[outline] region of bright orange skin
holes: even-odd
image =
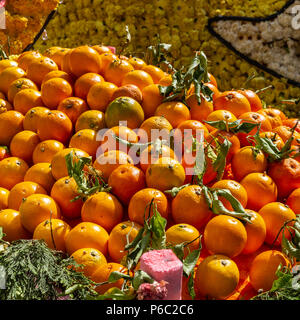
[[[8,102],[8,101],[4,99],[0,99],[0,114],[10,110],[13,110],[14,109],[12,104]]]
[[[74,49],[71,49],[66,52],[66,53],[63,57],[61,63],[61,70],[71,75],[72,74],[70,66],[70,56],[73,50]]]
[[[8,207],[15,210],[19,210],[19,208],[24,198],[25,198],[32,194],[47,194],[47,192],[43,187],[38,184],[34,182],[26,181],[17,184],[11,189],[8,198]]]
[[[131,84],[135,85],[142,91],[145,87],[150,85],[154,83],[150,74],[142,70],[135,70],[128,72],[124,77],[122,81],[122,86],[125,85]]]
[[[167,219],[169,214],[168,201],[165,195],[161,191],[154,189],[150,188],[146,188],[141,190],[134,194],[129,203],[128,210],[128,215],[130,220],[135,222],[141,225],[144,225],[144,213],[145,215],[145,219],[148,219],[149,211],[149,206],[152,200],[156,203],[157,209],[161,216]],[[154,215],[153,214],[153,208],[151,208],[150,216]]]
[[[118,224],[114,227],[110,233],[108,243],[108,251],[109,255],[113,262],[120,263],[123,258],[127,253],[125,250],[125,246],[127,245],[127,236],[129,243],[133,241],[137,235],[142,226],[134,222],[129,221],[125,221]]]
[[[221,92],[219,90],[216,86],[211,83],[205,83],[205,84],[213,93],[212,97],[213,101],[214,102],[219,96]]]
[[[57,110],[64,112],[72,122],[74,126],[78,118],[82,113],[87,111],[89,110],[88,106],[84,100],[80,98],[74,97],[69,97],[61,101],[57,108]]]
[[[142,70],[146,72],[151,76],[154,83],[154,84],[158,84],[161,79],[165,76],[165,73],[159,68],[155,66],[151,65],[147,65],[143,67]]]
[[[115,169],[110,175],[108,181],[109,186],[113,188],[111,191],[124,205],[128,205],[132,196],[137,192],[142,189],[146,188],[146,181],[144,172],[140,169],[134,166],[124,164]]]
[[[272,140],[272,141],[280,151],[284,145],[284,143],[281,137],[277,134],[271,131],[265,131],[267,132],[262,132],[259,134],[261,137],[265,137]]]
[[[75,124],[75,131],[77,132],[80,130],[87,129],[91,129],[96,131],[97,132],[102,129],[105,128],[105,117],[103,112],[96,110],[90,110],[83,112],[78,118]]]
[[[31,235],[29,231],[24,228],[21,222],[20,214],[18,211],[11,209],[5,209],[1,211],[0,212],[0,224],[2,228],[5,235],[3,238],[4,241],[8,241],[11,242],[16,240],[25,239],[31,239]]]
[[[9,190],[13,188],[16,184],[21,182],[24,181],[24,177],[29,167],[25,161],[19,158],[15,157],[9,157],[0,161],[0,174],[1,178],[0,182],[0,186]]]
[[[172,217],[176,224],[186,223],[194,227],[198,230],[206,224],[208,220],[212,217],[212,213],[209,208],[206,202],[200,186],[194,185],[190,185],[180,190],[176,196],[172,201]],[[197,212],[197,214],[194,213]]]
[[[217,215],[210,220],[205,227],[204,232],[204,244],[208,251],[212,254],[223,254],[231,258],[239,255],[243,250],[246,244],[247,240],[247,233],[245,228],[243,224],[236,218],[225,215]]]
[[[250,270],[250,282],[252,286],[253,286],[255,290],[263,289],[263,291],[270,290],[275,279],[277,279],[276,272],[280,264],[284,267],[285,266],[289,266],[289,263],[287,259],[284,254],[279,251],[275,250],[268,250],[261,253],[257,256],[255,258],[252,262]]]
[[[40,142],[35,148],[32,155],[32,159],[34,164],[44,162],[46,162],[50,163],[51,162],[54,155],[58,152],[64,149],[64,145],[60,142],[55,140],[47,140]]]
[[[143,98],[142,105],[145,115],[145,118],[148,118],[154,115],[157,108],[163,101],[163,97],[160,93],[160,92],[158,84],[152,84],[148,86],[144,88],[143,87],[142,94]]]
[[[122,85],[122,82],[124,78],[127,73],[134,70],[133,66],[128,62],[124,60],[118,60],[120,59],[116,60],[113,60],[107,67],[104,73],[104,76],[105,80],[114,84],[119,87]]]
[[[46,243],[48,247],[54,250],[62,251],[64,252],[66,251],[65,244],[65,239],[68,233],[70,232],[71,228],[67,223],[59,219],[51,219],[51,223],[49,218],[48,220],[43,221],[38,225],[36,227],[33,234],[33,239],[43,239]]]
[[[251,173],[258,172],[264,172],[267,168],[267,160],[263,153],[260,151],[255,159],[254,154],[254,149],[250,146],[245,146],[239,150],[235,153],[232,159],[231,165],[233,174],[236,180],[240,181],[247,175]]]
[[[161,134],[165,136],[165,139],[167,139],[170,133],[173,128],[169,121],[165,118],[161,116],[153,116],[151,117],[146,119],[141,125],[138,131],[138,134],[140,138],[140,142],[148,142],[153,141],[158,138],[157,134]],[[156,131],[151,131],[154,130]]]
[[[76,80],[74,87],[75,96],[77,97],[85,100],[91,87],[96,84],[99,83],[103,82],[104,80],[102,76],[96,73],[88,73],[84,74]]]
[[[240,93],[236,91],[226,91],[222,93],[221,93],[218,98],[214,101],[214,109],[217,110],[227,110],[231,112],[237,117],[238,117],[244,113],[249,112],[251,111],[251,107],[249,102],[247,98],[243,95]]]
[[[73,129],[71,120],[67,116],[66,114],[58,110],[50,110],[46,115],[46,116],[41,118],[37,126],[37,132],[39,136],[41,141],[53,139],[58,141],[64,144],[70,139],[72,133],[72,129]]]
[[[0,114],[0,145],[10,146],[9,145],[12,139],[15,135],[23,130],[23,123],[24,117],[21,113],[14,110],[11,110]]]
[[[40,53],[36,51],[28,51],[24,53],[23,53],[18,57],[17,62],[19,67],[23,69],[23,70],[27,72],[28,66],[31,62],[35,61],[39,61],[42,57],[41,53]]]
[[[111,53],[104,53],[100,55],[101,63],[101,75],[104,75],[107,69],[111,62],[118,60],[118,58],[115,54]]]
[[[15,60],[11,60],[3,59],[5,60],[1,60],[0,63],[0,72],[1,72],[5,69],[11,67],[18,67],[18,62],[14,61]]]
[[[105,53],[111,53],[110,47],[109,49],[107,46],[99,45],[95,45],[91,47],[93,48],[93,49],[97,51],[99,55]]]
[[[29,168],[26,173],[24,177],[24,181],[30,181],[35,182],[42,186],[49,194],[50,192],[52,187],[55,182],[55,180],[53,177],[51,170],[51,164],[49,163],[38,163]]]
[[[28,163],[32,163],[32,157],[34,150],[36,147],[40,142],[40,140],[37,134],[33,132],[28,130],[24,130],[16,134],[11,141],[10,146],[10,151],[12,156],[21,158],[22,159]]]
[[[164,116],[171,124],[173,128],[175,128],[179,126],[183,121],[189,120],[191,119],[191,115],[189,110],[186,105],[180,102],[172,101],[171,102],[167,102],[160,104],[157,108],[155,112],[155,116]]]
[[[44,78],[49,72],[53,71],[58,70],[58,67],[56,63],[51,59],[47,57],[43,57],[40,59],[32,62],[28,65],[27,72],[27,77],[40,87],[42,83]]]
[[[50,72],[44,77],[42,85],[48,80],[55,78],[59,78],[63,79],[69,83],[69,84],[73,86],[74,82],[74,78],[69,74],[61,70],[55,70]]]
[[[74,179],[69,177],[64,177],[59,179],[53,184],[50,195],[56,201],[59,206],[61,210],[61,214],[65,217],[69,219],[75,219],[81,217],[81,209],[83,205],[83,200],[79,199],[75,201],[71,201],[78,196],[77,188],[78,188],[76,183]]]
[[[240,183],[246,189],[248,196],[247,208],[251,209],[258,212],[262,207],[270,202],[273,202],[277,200],[278,189],[274,181],[271,177],[264,173],[260,173],[256,172],[257,173],[251,173],[246,176],[242,179]]]
[[[218,121],[222,120],[230,122],[233,122],[237,120],[237,117],[232,113],[226,110],[215,110],[208,115],[207,120],[208,121]],[[208,131],[213,131],[216,129],[205,122],[205,126],[210,130]]]
[[[132,84],[125,84],[127,85],[122,85],[122,86],[118,88],[114,91],[111,99],[112,99],[111,101],[119,97],[121,97],[123,96],[132,98],[141,104],[143,100],[142,92],[136,85]]]
[[[19,210],[21,218],[21,223],[29,232],[33,233],[35,229],[39,224],[47,219],[53,219],[60,218],[60,210],[55,201],[50,197],[46,195],[40,194],[32,194],[23,200],[20,206]]]
[[[93,85],[90,89],[87,96],[87,100],[89,107],[93,110],[98,110],[104,112],[105,112],[106,108],[113,99],[113,95],[114,93],[118,88],[115,84],[108,82],[103,82],[105,81],[98,83]]]
[[[48,108],[42,107],[35,107],[31,109],[30,109],[25,115],[23,123],[24,130],[28,130],[30,131],[37,132],[37,128],[39,121],[40,123],[41,118],[46,116],[50,111]]]
[[[8,207],[8,199],[10,191],[4,188],[0,187],[0,211],[4,209],[7,209]]]
[[[108,243],[109,235],[105,229],[101,226],[91,222],[81,222],[74,227],[68,234],[65,241],[66,249],[69,255],[73,254],[73,253],[79,249],[86,248],[93,248],[99,250],[105,257],[107,254],[107,247]]]
[[[241,89],[243,90],[238,90],[238,92],[244,95],[248,100],[250,104],[251,110],[253,112],[255,112],[262,109],[262,103],[259,97],[254,91],[247,89]]]
[[[62,66],[62,62],[65,55],[71,49],[66,48],[56,47],[51,47],[46,50],[43,55],[48,57],[51,58],[58,66],[60,70]]]
[[[18,111],[24,115],[30,110],[35,107],[40,107],[44,106],[44,105],[40,91],[39,91],[32,89],[24,89],[16,94],[14,98],[14,102],[13,102],[15,110]]]
[[[9,102],[12,103],[14,102],[14,99],[17,93],[25,89],[29,89],[38,90],[37,86],[31,80],[24,78],[20,78],[12,82],[8,90],[7,97]]]
[[[271,124],[272,126],[272,128],[276,128],[278,126],[282,125],[282,120],[279,114],[272,108],[268,108],[264,109],[258,110],[258,113],[260,113],[266,116]]]
[[[145,61],[139,58],[135,57],[131,57],[128,61],[134,68],[135,70],[139,70],[144,69],[142,68],[146,66],[146,65]]]
[[[299,119],[295,118],[291,118],[293,119],[287,119],[283,120],[283,125],[288,127],[293,128],[296,126],[295,130],[300,133],[300,123]],[[296,125],[297,123],[297,127]]]
[[[190,109],[191,117],[191,118],[195,120],[202,121],[207,120],[208,115],[212,112],[213,112],[214,107],[212,102],[208,101],[202,96],[200,105],[199,105],[195,94],[191,94],[193,95],[188,96],[186,100],[186,102]]]
[[[292,145],[294,145],[296,146],[300,144],[296,141],[300,139],[300,133],[296,131],[292,134],[291,130],[293,130],[289,127],[285,126],[278,126],[272,130],[273,132],[278,134],[282,139],[285,143],[290,137],[293,137]]]
[[[274,180],[277,185],[278,189],[278,194],[280,198],[284,198],[288,197],[291,192],[296,189],[300,187],[300,163],[296,160],[291,158],[287,158],[278,162],[273,162],[269,167],[268,173],[273,180]]]
[[[297,188],[291,193],[287,199],[286,204],[293,210],[295,214],[300,214],[300,188]]]
[[[288,119],[286,115],[285,116],[284,112],[276,108],[270,107],[271,108],[272,108],[273,113],[278,115],[281,119],[282,121],[286,121],[284,120]]]
[[[26,77],[26,74],[24,70],[18,67],[11,67],[4,69],[0,74],[0,91],[4,93],[7,96],[9,89],[11,85],[15,80]]]

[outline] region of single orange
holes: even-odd
[[[24,130],[29,130],[35,132],[37,132],[37,128],[39,121],[40,123],[41,118],[46,116],[50,110],[48,108],[42,107],[33,107],[26,112],[23,123]]]
[[[10,191],[7,189],[0,187],[0,211],[4,209],[7,209],[8,207],[8,199]]]
[[[202,121],[207,120],[208,115],[212,112],[213,112],[214,107],[212,102],[205,99],[203,95],[201,97],[201,101],[199,105],[197,98],[195,94],[191,94],[193,95],[188,96],[186,100],[186,102],[190,109],[191,117],[191,118],[195,120]]]
[[[37,51],[29,51],[22,53],[17,60],[18,66],[27,72],[27,71],[29,64],[33,62],[34,61],[39,61],[42,57],[41,53],[40,53]]]
[[[11,67],[4,69],[0,74],[0,91],[4,93],[7,97],[9,89],[11,85],[15,80],[26,77],[26,74],[24,70],[18,67]]]
[[[38,90],[37,86],[31,80],[24,78],[19,78],[11,83],[8,90],[7,97],[9,102],[12,103],[14,102],[14,99],[17,93],[25,89],[29,89]]]
[[[248,89],[242,89],[236,91],[244,95],[248,100],[250,104],[251,110],[253,112],[257,112],[257,111],[262,109],[262,104],[261,100],[257,94],[253,91]]]
[[[113,83],[117,86],[121,86],[124,78],[127,73],[134,70],[133,66],[128,62],[125,60],[120,60],[119,59],[111,61],[104,72],[104,77],[106,81]]]
[[[154,83],[153,82],[151,75],[146,72],[142,70],[134,70],[129,72],[124,76],[124,77],[122,81],[122,85],[126,85],[131,84],[135,85],[141,90],[143,90],[145,87],[150,85]]]
[[[153,65],[147,65],[142,68],[143,71],[148,73],[152,78],[153,82],[156,84],[160,83],[159,82],[165,75],[164,71],[160,69],[160,68]]]
[[[295,214],[300,214],[300,188],[297,188],[289,195],[286,201],[286,204],[293,210]]]
[[[40,86],[42,83],[44,78],[49,72],[53,71],[58,70],[58,67],[56,63],[51,59],[47,57],[42,57],[41,59],[37,60],[34,61],[29,64],[27,70],[27,77],[31,80],[37,85]]]
[[[162,116],[152,116],[148,118],[147,118],[141,125],[138,132],[141,140],[147,142],[154,141],[164,135],[164,139],[168,137],[173,128],[169,121],[164,117]]]
[[[234,114],[229,111],[222,109],[224,110],[216,110],[210,113],[208,116],[206,121],[227,121],[228,123],[233,122],[237,120],[237,118]],[[210,132],[211,131],[215,130],[215,128],[205,123]]]
[[[103,82],[104,80],[102,76],[96,73],[85,73],[76,80],[74,87],[75,96],[77,97],[85,100],[91,87],[96,84],[99,83]]]
[[[15,135],[23,130],[23,123],[24,117],[20,112],[13,110],[11,110],[0,114],[0,145],[3,145],[8,146]]]
[[[75,124],[75,131],[77,132],[84,129],[91,129],[96,131],[97,132],[102,129],[104,129],[106,125],[105,122],[105,117],[103,112],[96,110],[89,110],[84,112],[78,117],[78,118]]]
[[[16,94],[13,102],[15,111],[18,111],[24,115],[30,110],[35,107],[40,107],[44,106],[44,105],[40,91],[39,91],[32,89],[24,89]]]
[[[136,85],[132,84],[125,84],[127,85],[123,85],[115,90],[112,96],[112,100],[111,101],[117,98],[122,97],[128,97],[132,98],[141,104],[143,100],[142,92],[141,91]]]
[[[128,62],[133,66],[135,70],[142,70],[142,68],[146,66],[146,62],[142,59],[137,57],[132,57],[130,58],[129,58]]]
[[[142,90],[142,94],[143,98],[142,105],[145,115],[146,118],[153,116],[154,116],[157,107],[163,103],[163,97],[160,93],[159,85],[157,84],[152,84],[148,86],[147,86]]]
[[[282,120],[280,116],[276,111],[275,113],[273,109],[269,107],[269,108],[262,109],[257,111],[257,112],[262,114],[265,115],[271,124],[273,129],[274,128],[275,128],[282,125]]]
[[[13,60],[5,59],[4,59],[0,61],[0,72],[1,72],[5,69],[11,67],[18,67],[18,62]]]

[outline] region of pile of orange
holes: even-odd
[[[281,251],[281,235],[275,240],[282,225],[300,214],[300,159],[290,157],[272,164],[263,152],[255,153],[247,134],[233,134],[215,129],[205,122],[223,120],[229,123],[238,119],[261,124],[261,135],[271,137],[278,148],[282,148],[293,132],[294,138],[292,146],[297,153],[299,149],[300,125],[292,132],[298,119],[287,119],[283,112],[271,107],[264,108],[258,95],[250,90],[236,90],[221,92],[213,75],[209,74],[210,81],[207,85],[214,93],[212,103],[202,99],[200,106],[191,88],[185,104],[180,101],[165,102],[158,86],[170,86],[173,77],[159,68],[135,57],[118,56],[105,46],[83,46],[73,49],[54,47],[43,54],[33,51],[23,53],[14,60],[0,60],[0,223],[7,241],[22,239],[44,239],[50,248],[65,251],[84,267],[80,270],[97,282],[105,282],[112,271],[127,271],[121,264],[126,253],[124,246],[134,239],[144,222],[144,216],[151,201],[155,202],[159,212],[167,221],[167,241],[171,244],[190,242],[201,235],[202,247],[201,256],[195,269],[195,288],[198,299],[248,299],[257,294],[258,290],[269,290],[275,278],[275,272],[280,263],[289,267],[289,262]],[[172,132],[178,133],[185,129],[204,130],[204,138],[229,139],[232,144],[226,159],[226,167],[222,180],[216,181],[217,174],[209,159],[203,181],[209,187],[229,190],[252,217],[250,224],[228,215],[215,215],[210,209],[200,186],[192,183],[191,175],[185,170],[194,166],[181,158],[170,147],[163,145],[152,153],[155,144],[145,148],[137,162],[129,147],[139,142],[148,143],[150,138],[139,135],[141,129],[148,133],[153,129],[164,130],[168,134]],[[93,165],[111,188],[110,192],[98,192],[85,199],[72,200],[78,195],[77,183],[68,174],[65,158],[71,151],[77,157],[91,157]],[[166,191],[187,184],[173,198]],[[186,278],[183,282],[183,299],[189,299]],[[185,254],[199,246],[199,239],[186,248]],[[227,210],[232,210],[231,204],[225,199],[221,199]],[[99,139],[99,132],[105,132],[106,140]],[[110,285],[96,289],[102,294]],[[114,163],[107,163],[102,159],[115,159]],[[122,286],[120,280],[110,286]]]

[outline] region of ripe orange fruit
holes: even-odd
[[[41,86],[42,83],[44,78],[49,72],[53,71],[58,70],[58,66],[57,65],[53,60],[47,57],[42,57],[41,59],[37,60],[35,60],[28,65],[27,70],[27,78],[28,78],[33,81],[36,85]]]
[[[202,96],[201,98],[201,102],[199,105],[195,94],[192,94],[187,97],[186,102],[190,109],[191,117],[191,118],[195,120],[202,121],[207,120],[208,115],[212,112],[213,112],[214,107],[212,102],[208,101]]]
[[[205,225],[212,215],[212,213],[208,206],[202,191],[201,187],[196,185],[189,185],[178,192],[176,196],[172,201],[172,217],[176,224],[186,223],[198,229],[198,230]],[[197,212],[197,214],[194,213]]]
[[[89,106],[92,110],[98,110],[104,112],[109,104],[113,99],[113,95],[115,91],[116,91],[118,87],[114,84],[109,82],[102,81],[104,82],[97,83],[92,86],[89,91],[87,97],[87,102]]]
[[[213,102],[217,99],[220,94],[220,92],[218,88],[214,85],[211,83],[205,83],[206,86],[213,92],[212,97]]]
[[[122,85],[122,82],[124,78],[127,73],[134,70],[133,66],[128,62],[125,60],[121,60],[117,59],[109,63],[104,72],[104,76],[105,80],[114,84],[119,87]]]
[[[289,263],[287,259],[284,254],[279,251],[275,250],[266,250],[255,257],[251,264],[249,276],[250,276],[250,282],[253,287],[257,291],[261,289],[264,291],[270,290],[275,279],[277,279],[276,272],[280,264],[284,267],[285,266],[289,266]]]
[[[65,221],[58,219],[47,219],[38,224],[35,229],[33,235],[33,239],[43,239],[49,248],[60,251],[66,251],[65,244],[65,239],[68,233],[70,232],[71,228]]]
[[[115,98],[124,97],[129,97],[135,100],[139,103],[141,104],[143,99],[142,93],[141,91],[136,85],[132,84],[128,84],[120,87],[115,90],[112,96],[111,101],[117,99]]]
[[[107,107],[105,113],[105,121],[108,128],[120,125],[120,121],[125,123],[123,124],[131,129],[137,129],[141,125],[144,120],[144,113],[142,108],[140,104],[135,100],[131,98],[127,97],[119,97],[112,101]]]
[[[100,72],[103,76],[105,73],[105,72],[110,64],[111,62],[119,60],[118,59],[118,57],[114,54],[111,52],[107,52],[109,53],[104,53],[100,54],[101,66],[101,72]]]
[[[233,122],[237,120],[237,118],[234,114],[229,111],[225,110],[215,110],[209,114],[206,120],[207,121],[219,121],[221,120],[229,122],[227,123]],[[215,128],[205,123],[205,124],[209,130],[210,131],[214,131],[215,129]]]
[[[141,140],[147,142],[154,141],[162,135],[163,136],[168,137],[170,133],[173,128],[169,121],[164,117],[162,116],[152,116],[148,118],[141,124],[141,125],[138,132]]]
[[[25,89],[29,89],[38,90],[37,86],[31,80],[24,78],[19,78],[11,83],[8,90],[7,97],[9,102],[12,103],[14,102],[14,99],[17,93]]]
[[[20,78],[25,78],[26,76],[26,74],[24,70],[18,67],[11,67],[4,69],[0,74],[0,91],[4,93],[7,97],[9,89],[12,83],[16,80]]]
[[[66,160],[65,157],[72,152],[73,152],[73,160],[75,161],[80,157],[88,157],[89,155],[85,152],[82,150],[74,148],[65,148],[54,155],[51,162],[51,170],[53,177],[57,180],[61,178],[66,177],[68,176],[68,172],[66,164]]]
[[[105,257],[107,253],[107,248],[109,236],[106,230],[101,226],[91,222],[81,222],[74,227],[68,234],[65,240],[66,249],[69,255],[73,254],[76,251],[83,248],[91,248],[99,250]]]
[[[0,72],[1,72],[5,69],[11,67],[18,67],[18,62],[13,60],[5,59],[4,59],[0,61]]]
[[[11,110],[0,114],[0,145],[10,146],[9,145],[12,139],[15,135],[23,130],[23,123],[24,117],[21,113],[14,110]]]
[[[20,214],[18,211],[11,209],[5,209],[0,211],[0,224],[2,228],[5,235],[3,238],[4,241],[8,241],[11,242],[16,240],[25,239],[29,239],[31,238],[31,234],[25,229],[21,223]]]
[[[130,221],[125,221],[116,225],[111,231],[109,236],[108,245],[108,251],[109,255],[113,262],[120,263],[125,255],[126,255],[125,246],[133,241],[137,235],[142,226],[134,222]]]
[[[261,132],[259,135],[262,137],[268,138],[268,139],[272,140],[272,141],[280,151],[284,145],[284,143],[282,139],[279,135],[275,133],[270,131],[265,131],[267,132]]]
[[[165,75],[164,71],[160,69],[160,68],[153,65],[147,65],[143,67],[142,70],[147,73],[151,76],[154,83],[157,84],[158,84],[160,80],[164,77],[165,77]]]
[[[249,112],[251,111],[251,107],[249,102],[247,98],[242,94],[236,91],[226,91],[222,93],[221,93],[218,98],[214,101],[214,109],[217,110],[227,110],[231,112],[237,117],[238,117],[244,113]]]
[[[254,211],[247,209],[246,208],[246,212],[251,215],[251,223],[246,222],[245,227],[247,234],[247,241],[245,246],[242,252],[242,254],[250,254],[256,252],[263,244],[266,238],[266,225],[264,220],[260,214]]]
[[[160,93],[159,85],[157,84],[151,84],[151,85],[144,87],[142,91],[142,98],[143,96],[142,105],[145,114],[145,118],[147,118],[153,116],[158,106],[163,103],[163,97]]]
[[[102,129],[104,129],[106,125],[105,122],[105,117],[103,112],[96,110],[89,110],[84,112],[78,117],[78,118],[75,124],[75,131],[77,132],[84,129],[91,129],[96,131],[97,132]]]
[[[0,174],[1,178],[0,182],[0,186],[9,190],[13,188],[16,184],[21,182],[24,181],[24,177],[29,167],[25,161],[19,158],[15,157],[9,157],[0,161]]]
[[[75,219],[81,217],[81,209],[83,205],[83,201],[80,199],[73,201],[78,195],[78,188],[74,178],[68,176],[58,179],[52,186],[50,195],[56,202],[59,206],[61,210],[61,214],[65,217],[69,219]]]
[[[184,121],[189,120],[191,119],[191,115],[189,110],[187,106],[180,102],[174,101],[170,101],[172,102],[167,102],[160,104],[157,108],[155,112],[155,116],[163,116],[170,122],[173,127],[174,128],[178,127],[180,123]]]
[[[299,119],[295,118],[289,118],[291,119],[287,119],[283,120],[283,125],[288,127],[293,128],[295,127],[295,130],[298,132],[300,132],[300,124]]]
[[[40,121],[41,118],[46,116],[50,110],[48,108],[42,107],[35,107],[31,109],[25,114],[23,124],[24,130],[28,130],[30,131],[37,132],[37,126]]]
[[[289,195],[286,201],[286,204],[293,210],[295,214],[300,214],[300,188],[297,188]]]
[[[268,203],[273,202],[277,200],[277,187],[273,179],[265,173],[254,172],[249,174],[242,179],[240,183],[246,189],[248,196],[247,208],[257,211],[261,209],[265,205]]]
[[[61,70],[71,75],[72,73],[71,74],[70,61],[70,54],[72,53],[73,49],[71,49],[67,51],[64,55],[61,62]]]
[[[280,245],[282,238],[282,231],[279,235],[276,241],[275,240],[281,228],[284,224],[286,222],[293,219],[296,219],[296,216],[292,209],[282,203],[278,202],[270,202],[263,206],[259,211],[259,213],[262,217],[265,223],[266,227],[266,237],[265,242],[269,244]],[[291,239],[291,233],[286,229],[284,234],[287,239]],[[292,221],[289,225],[293,225]]]
[[[134,70],[129,72],[124,76],[124,77],[122,81],[122,86],[125,85],[131,84],[135,85],[141,90],[143,90],[145,87],[150,85],[154,83],[150,74],[142,70]]]
[[[7,209],[8,207],[8,199],[10,191],[4,188],[0,187],[0,211],[4,209]]]
[[[282,139],[285,143],[289,138],[293,137],[292,145],[298,145],[300,144],[296,141],[298,140],[299,142],[300,137],[300,133],[296,131],[295,130],[293,134],[292,131],[292,129],[286,126],[278,126],[272,130],[273,132],[278,134]]]
[[[92,48],[88,46],[80,46],[72,50],[69,56],[69,63],[71,72],[77,77],[79,77],[87,73],[97,73],[99,74],[101,70],[101,61],[100,56],[97,51]]]
[[[169,190],[175,187],[179,187],[184,184],[185,178],[185,171],[183,167],[176,159],[168,157],[161,157],[155,162],[148,167],[146,173],[146,183],[148,187],[157,189],[163,191]]]
[[[251,173],[260,172],[260,173],[264,172],[267,168],[267,159],[261,151],[257,152],[250,146],[245,146],[236,152],[233,156],[231,164],[232,170],[234,176],[237,181],[241,181],[245,176]]]
[[[253,112],[257,112],[257,111],[262,109],[262,103],[259,97],[254,91],[247,89],[243,89],[236,91],[238,92],[245,96],[248,100],[250,104],[251,110]]]
[[[246,244],[247,240],[247,233],[245,228],[242,222],[235,218],[227,215],[217,215],[210,220],[205,227],[204,232],[204,243],[207,250],[212,254],[222,254],[227,256],[231,258],[239,255],[243,250]]]
[[[72,123],[65,113],[58,110],[50,110],[45,116],[41,118],[37,125],[37,132],[39,137],[41,141],[48,140],[56,140],[64,144],[68,142],[71,136],[73,127],[72,128]]]
[[[108,182],[109,186],[112,188],[111,191],[124,205],[128,205],[132,196],[137,192],[142,189],[146,187],[145,175],[143,171],[135,166],[124,164],[113,170],[109,177]]]
[[[103,253],[96,249],[92,248],[83,248],[75,251],[71,256],[78,264],[83,266],[77,267],[74,269],[78,272],[82,272],[85,276],[90,278],[91,276],[96,270],[99,266],[103,264],[107,264],[107,261]]]
[[[257,112],[262,114],[265,115],[271,124],[272,128],[275,128],[282,125],[282,120],[280,116],[273,108],[267,108],[259,110]]]
[[[140,70],[144,67],[146,66],[146,62],[143,60],[139,58],[135,57],[130,57],[132,58],[129,58],[128,62],[133,66],[135,70]]]
[[[51,168],[51,164],[49,163],[37,163],[28,169],[24,177],[24,181],[29,181],[34,182],[38,184],[44,188],[49,194],[50,192],[52,187],[55,182],[55,180],[52,175]]]
[[[36,146],[39,144],[40,140],[38,135],[34,132],[28,130],[24,130],[16,134],[12,139],[10,145],[10,151],[12,156],[21,158],[25,161],[30,164],[32,161],[32,156]]]
[[[214,254],[209,256],[202,261],[197,268],[195,276],[195,288],[197,295],[201,295],[207,298],[221,300],[225,299],[234,292],[239,282],[240,275],[239,274],[239,270],[235,262],[228,257],[224,255],[218,254]]]
[[[32,159],[34,164],[45,162],[51,163],[53,156],[58,152],[64,149],[64,145],[60,142],[55,140],[47,140],[40,142],[35,148],[32,155]]]
[[[104,80],[102,76],[96,73],[86,73],[79,77],[76,81],[74,87],[75,96],[77,97],[85,100],[91,87],[96,84],[99,83],[103,82]]]
[[[48,57],[51,58],[58,66],[60,70],[62,66],[62,62],[64,58],[64,57],[68,51],[70,51],[71,50],[67,48],[55,47],[51,47],[53,48],[48,48],[44,53],[43,55]]]
[[[30,232],[33,233],[35,229],[39,224],[47,219],[53,219],[60,218],[60,210],[56,203],[52,198],[47,195],[41,194],[33,194],[23,199],[23,200],[19,208],[20,216],[22,225]]]
[[[28,51],[23,53],[18,57],[17,62],[19,67],[23,69],[23,70],[27,72],[28,66],[31,62],[35,61],[39,61],[42,57],[41,53],[40,53],[37,51]]]
[[[61,70],[56,70],[49,72],[44,78],[41,86],[48,80],[55,78],[59,78],[63,79],[69,83],[69,84],[73,86],[74,82],[74,81],[73,77],[69,74]]]
[[[24,198],[27,198],[29,195],[34,194],[47,194],[47,192],[43,187],[38,184],[34,182],[26,181],[17,184],[11,189],[8,198],[8,206],[10,209],[19,210],[19,208]]]
[[[10,110],[13,110],[14,109],[12,104],[7,101],[4,99],[0,99],[0,114]]]
[[[40,107],[44,106],[41,93],[39,91],[32,89],[24,89],[16,94],[13,102],[15,111],[18,111],[24,115],[30,110],[35,107]]]
[[[129,203],[128,210],[128,215],[130,220],[144,226],[144,214],[147,220],[150,213],[150,218],[153,214],[153,206],[150,212],[150,205],[152,198],[157,207],[157,211],[161,214],[160,215],[166,219],[168,218],[169,209],[168,206],[168,201],[165,195],[161,191],[151,188],[146,188],[141,190],[134,194]]]
[[[110,53],[111,53],[111,51],[109,47],[102,45],[94,45],[91,47],[99,53],[97,54]]]

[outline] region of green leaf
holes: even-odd
[[[136,290],[138,290],[139,286],[143,283],[153,283],[154,281],[154,279],[148,274],[142,270],[137,270],[136,272],[135,270],[134,276],[132,282],[133,288]]]
[[[217,175],[216,179],[219,180],[223,177],[224,172],[226,165],[226,158],[229,151],[232,145],[232,144],[229,140],[225,138],[223,142],[219,147],[219,152],[218,152],[216,160],[213,163],[213,167],[217,173]]]
[[[194,250],[188,254],[186,258],[183,261],[183,271],[185,276],[188,277],[194,269],[197,262],[200,256],[201,250],[202,248],[201,241],[198,243],[200,244],[198,249]],[[201,240],[201,235],[200,238]]]
[[[132,280],[132,277],[128,275],[118,271],[112,271],[108,279],[108,282],[112,283],[117,281],[121,279],[128,280]]]
[[[136,295],[130,294],[127,293],[123,291],[116,287],[109,289],[105,294],[97,296],[92,300],[105,300],[109,299],[114,300],[131,300],[135,299]]]
[[[152,247],[155,249],[164,249],[166,246],[166,236],[165,229],[167,224],[167,220],[161,216],[159,212],[157,210],[156,203],[153,209],[154,213],[151,219],[151,225],[150,223],[152,234]]]
[[[190,295],[193,300],[195,299],[196,295],[194,288],[194,271],[193,269],[188,280],[188,291]]]

